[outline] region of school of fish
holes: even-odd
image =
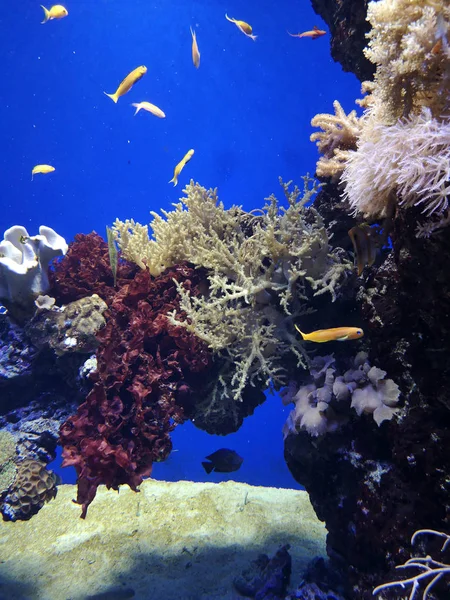
[[[116,105],[119,99],[131,90],[131,89],[147,72],[147,66],[141,65],[130,72],[118,86],[115,92],[111,93],[104,92],[105,95],[111,99]],[[44,19],[41,23],[46,23],[52,20],[59,20],[69,15],[68,10],[62,5],[58,4],[52,6],[48,9],[42,5],[41,6],[44,12]],[[157,106],[147,101],[131,104],[136,109],[134,117],[142,110],[148,112],[159,118],[166,118],[165,113]],[[251,25],[245,21],[232,18],[225,14],[226,20],[232,23],[246,36],[255,41],[257,36],[253,34],[253,30]],[[178,182],[178,178],[186,164],[188,163],[194,154],[194,150],[190,149],[185,155],[181,161],[175,166],[173,178],[169,182],[176,186]],[[190,27],[192,42],[191,52],[194,67],[198,69],[200,65],[200,54],[195,31]],[[325,34],[326,32],[314,26],[313,31],[307,31],[302,34],[288,34],[294,37],[309,37],[313,39]],[[32,168],[32,179],[36,173],[47,174],[56,170],[53,166],[43,164],[39,164]]]
[[[364,334],[362,328],[350,327],[341,327],[314,331],[308,334],[303,332],[295,325],[303,340],[319,343],[334,341],[343,341],[361,338]],[[120,98],[129,92],[132,88],[147,72],[147,66],[141,65],[130,72],[122,81],[114,93],[103,93],[117,105]],[[49,10],[41,4],[44,13],[43,23],[53,20],[59,20],[69,15],[68,11],[63,5],[52,5]],[[166,118],[165,113],[157,106],[147,101],[130,104],[135,110],[134,117],[142,110],[150,113],[159,118]],[[225,19],[236,26],[245,36],[256,42],[257,37],[253,32],[252,26],[247,22],[230,17],[225,12]],[[190,149],[176,165],[174,169],[174,175],[169,182],[176,186],[181,172],[194,155],[194,149]],[[191,44],[192,63],[197,70],[200,66],[200,53],[195,30],[190,26],[192,45]],[[315,26],[310,30],[295,34],[287,32],[291,37],[317,39],[327,33]],[[52,165],[40,164],[32,168],[32,180],[35,174],[46,174],[56,171]],[[364,256],[358,261],[358,275],[365,264],[373,264],[372,256],[368,257]],[[352,242],[357,245],[356,233],[351,229]]]

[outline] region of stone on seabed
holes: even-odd
[[[316,517],[305,491],[257,487],[231,481],[222,483],[167,482],[147,480],[141,484],[139,493],[135,493],[126,486],[121,487],[119,493],[100,487],[84,521],[79,518],[81,507],[71,501],[76,495],[75,485],[59,485],[57,497],[46,505],[30,521],[0,522],[0,600],[85,600],[92,596],[118,599],[133,597],[137,600],[231,600],[237,597],[232,582],[261,552],[272,556],[280,545],[289,543],[293,566],[292,588],[300,583],[301,575],[310,559],[318,555],[325,556],[325,527]]]

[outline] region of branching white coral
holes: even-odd
[[[352,129],[357,138],[356,149],[343,149],[334,142],[335,131],[333,116],[318,115],[312,121],[323,128],[324,132],[313,134],[312,139],[320,141],[319,148],[323,154],[318,164],[318,173],[331,176],[340,175],[344,188],[344,197],[356,212],[360,212],[367,218],[384,217],[395,197],[402,207],[421,205],[427,215],[434,213],[432,225],[423,224],[420,230],[423,236],[448,224],[446,213],[450,188],[450,3],[439,0],[381,0],[369,3],[367,18],[372,27],[368,35],[369,43],[364,55],[376,65],[375,81],[363,83],[363,90],[369,94],[360,104],[366,110],[358,121],[359,131]],[[335,119],[343,119],[346,115],[335,107]]]
[[[371,110],[376,114],[377,121],[392,125],[398,118],[420,113],[423,106],[428,107],[436,119],[449,114],[450,102],[448,91],[450,87],[450,45],[450,4],[441,0],[382,0],[369,3],[367,18],[372,27],[368,35],[369,45],[364,51],[367,58],[377,66],[373,96],[375,101]]]
[[[403,564],[396,567],[398,569],[409,569],[413,568],[417,571],[415,575],[411,576],[406,579],[390,582],[377,586],[373,591],[373,596],[377,595],[385,590],[396,587],[405,590],[405,588],[410,587],[409,600],[414,600],[423,585],[422,600],[427,600],[432,589],[442,578],[450,576],[450,565],[436,560],[429,556],[411,558]],[[415,532],[411,539],[411,545],[413,545],[419,535],[428,534],[443,538],[444,542],[440,551],[446,550],[450,543],[450,536],[442,532],[429,529],[423,529]]]
[[[330,248],[324,223],[314,207],[305,207],[319,187],[306,176],[303,193],[296,187],[290,189],[289,184],[282,184],[287,207],[281,206],[273,194],[262,209],[247,213],[235,206],[227,210],[218,201],[216,191],[208,191],[192,181],[184,190],[186,195],[172,212],[163,212],[164,218],[153,213],[153,238],[145,243],[144,228],[134,224],[138,236],[134,239],[131,224],[117,221],[114,226],[119,245],[126,259],[142,262],[156,275],[169,266],[185,261],[208,270],[208,290],[203,297],[192,297],[179,285],[181,308],[188,320],[173,313],[169,317],[172,323],[185,327],[205,341],[217,357],[231,365],[224,378],[225,386],[232,397],[239,400],[246,385],[256,384],[280,386],[284,380],[284,372],[280,365],[282,357],[292,352],[299,362],[305,364],[304,352],[300,341],[290,333],[293,317],[309,312],[308,295],[329,292],[334,300],[341,280],[351,268],[349,261],[338,251]]]

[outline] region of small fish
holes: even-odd
[[[110,227],[106,226],[108,248],[110,264],[113,275],[113,280],[114,288],[116,287],[117,279],[118,255],[117,247],[115,243],[114,235],[113,231]]]
[[[334,341],[343,341],[361,338],[365,334],[361,328],[351,327],[342,327],[327,329],[317,330],[307,334],[302,332],[297,325],[294,325],[296,329],[301,335],[304,340],[319,343]]]
[[[55,169],[53,166],[45,164],[40,164],[35,166],[32,170],[32,176],[31,180],[33,180],[34,175],[37,174],[47,174],[55,171]]]
[[[127,75],[123,81],[120,84],[115,93],[111,94],[104,92],[107,97],[111,98],[117,104],[118,99],[129,91],[136,82],[140,80],[147,71],[147,66],[139,66]]]
[[[257,36],[252,34],[252,27],[247,23],[243,21],[234,19],[229,17],[225,13],[225,18],[230,22],[234,23],[238,28],[243,33],[248,37],[255,41],[257,37]]]
[[[304,37],[308,37],[312,39],[316,39],[328,33],[324,30],[320,30],[317,26],[314,26],[312,30],[306,31],[302,33],[293,34],[288,31],[288,34],[293,37],[303,38]]]
[[[194,65],[198,70],[200,63],[200,54],[196,38],[196,34],[191,27],[190,29],[192,37],[192,60]]]
[[[221,473],[227,473],[237,471],[240,467],[244,459],[233,450],[222,448],[206,457],[207,460],[212,462],[202,462],[202,465],[208,474],[213,471]]]
[[[142,101],[144,102],[136,103],[132,103],[132,106],[136,108],[136,110],[134,116],[136,116],[138,112],[142,109],[153,114],[154,115],[160,118],[165,118],[165,113],[159,108],[153,104],[149,103],[150,102]]]
[[[183,158],[176,166],[174,170],[174,175],[172,179],[168,182],[174,184],[174,188],[177,185],[178,181],[178,177],[186,164],[187,164],[194,154],[194,150],[190,149]]]
[[[68,14],[68,10],[64,6],[60,5],[53,5],[50,9],[46,9],[42,4],[41,7],[44,11],[44,19],[41,24],[45,23],[50,20],[65,18]]]
[[[366,222],[351,228],[348,233],[353,245],[358,276],[360,276],[366,266],[372,266],[375,261],[377,253],[377,247],[376,238],[379,234],[378,230],[372,229]]]

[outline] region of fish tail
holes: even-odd
[[[104,92],[105,95],[113,100],[114,103],[117,103],[118,101],[118,97],[116,93],[110,94]]]
[[[308,338],[308,334],[303,333],[295,323],[294,325],[295,329],[299,332],[303,339],[303,340],[307,341]]]
[[[48,10],[42,5],[41,6],[41,7],[44,11],[44,19],[41,23],[41,24],[45,23],[49,20],[50,14]]]
[[[202,462],[202,466],[203,466],[207,474],[209,474],[213,471],[214,467],[214,463],[210,462]]]
[[[173,183],[175,188],[175,186],[176,186],[178,182],[178,178],[175,176],[167,183]]]
[[[136,108],[136,110],[134,114],[135,117],[137,114],[141,109],[142,108],[140,104],[138,103],[132,103],[132,106]]]

